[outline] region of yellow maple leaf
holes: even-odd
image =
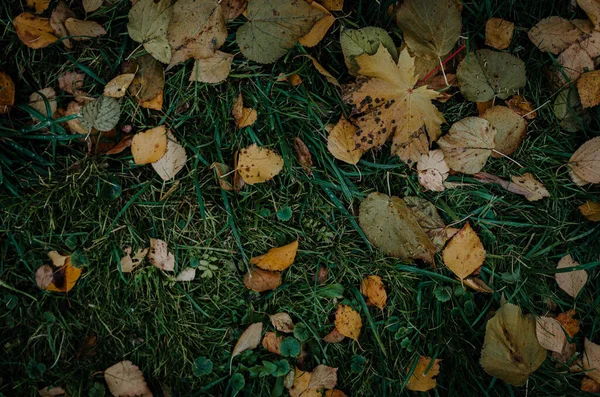
[[[362,54],[356,58],[360,75],[368,77],[351,86],[347,86],[345,97],[346,102],[355,106],[354,112],[355,116],[354,121],[359,128],[359,132],[355,137],[356,146],[365,150],[374,147],[380,147],[392,136],[394,136],[392,153],[397,154],[399,149],[410,140],[411,134],[423,127],[427,129],[430,140],[434,141],[441,135],[441,125],[445,120],[442,114],[431,101],[440,97],[438,92],[430,89],[426,86],[415,87],[418,78],[415,72],[415,62],[406,49],[401,52],[397,64],[385,47],[380,45],[378,51],[374,55]]]

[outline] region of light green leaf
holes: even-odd
[[[81,124],[88,130],[94,128],[100,131],[109,131],[117,125],[120,117],[120,103],[114,98],[102,96],[92,102],[87,103],[82,110],[82,117]]]
[[[360,29],[347,29],[343,30],[340,36],[340,43],[345,60],[347,66],[350,74],[357,75],[360,68],[355,58],[365,53],[368,55],[374,55],[378,50],[380,44],[386,48],[394,60],[394,62],[398,62],[398,53],[395,45],[392,39],[384,29],[370,26]]]
[[[261,63],[272,63],[285,54],[302,37],[311,30],[315,23],[325,15],[322,11],[316,9],[304,1],[292,0],[251,0],[248,5],[247,12],[248,22],[239,28],[236,35],[238,44],[243,55],[249,59]]]
[[[129,13],[128,31],[131,38],[135,41],[143,44],[144,47],[154,58],[163,63],[169,63],[171,58],[171,48],[168,42],[167,35],[168,26],[172,15],[171,0],[160,0],[156,4],[154,0],[139,0],[131,9]]]
[[[584,125],[582,121],[581,114],[584,112],[576,89],[567,87],[559,92],[554,101],[553,108],[555,115],[560,122],[560,126],[565,130],[569,132],[576,132],[582,130]]]

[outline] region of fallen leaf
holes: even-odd
[[[496,133],[494,141],[494,149],[499,152],[505,155],[510,155],[517,149],[527,134],[527,123],[525,119],[507,107],[503,106],[494,106],[486,110],[481,117],[485,119],[496,129]],[[493,152],[491,157],[499,158],[503,157],[500,153]]]
[[[39,288],[45,290],[52,283],[53,279],[53,274],[54,272],[52,267],[48,265],[42,265],[37,269],[36,274],[36,283]]]
[[[585,338],[584,343],[584,353],[582,358],[583,368],[588,371],[585,375],[591,378],[596,382],[600,382],[600,345],[593,343],[589,339]]]
[[[571,297],[576,298],[588,280],[588,273],[584,270],[576,270],[574,271],[555,273],[555,278],[559,287]],[[570,254],[562,257],[557,266],[557,269],[561,269],[579,266],[578,262],[574,260]]]
[[[370,78],[354,86],[347,86],[344,101],[354,106],[355,122],[359,129],[355,137],[355,143],[365,150],[373,147],[377,148],[383,145],[390,136],[394,136],[393,154],[397,154],[397,149],[405,142],[409,141],[412,134],[424,126],[431,140],[435,141],[441,133],[441,124],[446,121],[441,113],[431,101],[439,97],[439,93],[424,86],[415,88],[418,79],[414,73],[414,60],[405,48],[400,54],[398,63],[394,62],[391,55],[382,44],[375,55],[362,54],[355,59],[360,67],[359,74]]]
[[[438,143],[444,154],[445,160],[450,169],[467,174],[474,174],[478,172],[483,168],[495,145],[494,141],[496,134],[495,128],[485,119],[478,117],[467,117],[453,124],[447,134],[439,139]]]
[[[257,118],[257,113],[255,109],[248,108],[244,107],[242,94],[240,93],[234,102],[232,109],[232,114],[236,122],[236,125],[238,129],[253,125]]]
[[[362,327],[362,321],[360,316],[358,312],[348,305],[340,304],[337,309],[335,316],[335,326],[338,332],[342,335],[350,338],[357,341],[361,331]]]
[[[269,180],[280,173],[283,167],[283,159],[275,152],[269,149],[263,148],[254,144],[246,148],[242,149],[238,157],[238,162],[237,169],[245,183],[252,185],[257,183],[261,183]]]
[[[477,277],[468,277],[463,280],[462,279],[463,284],[468,286],[470,288],[478,292],[487,293],[492,293],[495,291],[487,285],[481,278]]]
[[[426,55],[435,58],[439,58],[449,53],[458,40],[461,33],[461,16],[457,6],[457,2],[453,0],[405,0],[396,13],[396,23],[402,30],[407,46],[417,55]]]
[[[110,97],[100,96],[100,97],[84,105],[81,112],[82,116],[81,123],[84,128],[88,131],[95,129],[99,131],[108,131],[114,129],[118,122],[121,114],[120,103],[115,99]]]
[[[83,0],[83,7],[86,13],[90,13],[94,11],[95,11],[102,6],[104,0]]]
[[[51,119],[56,111],[57,109],[56,94],[54,89],[50,87],[47,87],[31,94],[29,98],[29,105],[40,113],[44,116]],[[48,109],[47,104],[49,105],[49,109],[50,113],[48,113]]]
[[[417,165],[418,176],[420,184],[427,190],[440,192],[445,190],[444,182],[447,178],[450,170],[445,160],[443,150],[434,150],[422,155]]]
[[[551,16],[541,20],[528,32],[528,37],[539,50],[557,55],[573,44],[579,41],[585,36],[585,32],[578,28],[573,22],[557,16]]]
[[[460,229],[450,228],[446,226],[443,220],[439,215],[435,206],[430,202],[421,198],[413,196],[405,196],[404,201],[406,205],[416,219],[419,225],[429,238],[435,247],[436,253],[442,250],[448,239],[452,238]]]
[[[314,276],[313,281],[315,281],[319,284],[323,284],[326,282],[329,271],[328,267],[326,266],[321,265],[318,270],[316,274]]]
[[[332,389],[336,387],[337,381],[337,372],[338,368],[329,367],[321,364],[316,366],[313,370],[311,374],[310,380],[308,385],[308,389]]]
[[[76,16],[74,12],[70,10],[66,2],[62,0],[60,0],[55,8],[51,14],[49,21],[51,27],[53,31],[55,36],[62,39],[61,41],[65,48],[71,49],[72,45],[71,40],[65,37],[70,36],[64,24],[67,19]]]
[[[295,137],[293,140],[294,151],[295,151],[299,162],[303,169],[310,175],[312,175],[311,167],[313,166],[311,153],[305,143],[299,138]]]
[[[562,326],[556,319],[549,317],[538,317],[536,324],[536,336],[539,343],[544,349],[559,353],[563,352],[567,346],[568,342]]]
[[[491,18],[486,22],[485,37],[486,39],[485,44],[499,50],[502,50],[508,48],[512,39],[514,31],[514,23],[500,18]]]
[[[519,95],[515,95],[505,102],[509,109],[528,120],[536,119],[537,115],[537,112],[533,106],[524,96]]]
[[[222,189],[229,191],[233,190],[233,187],[229,181],[230,180],[224,179],[230,174],[230,167],[225,164],[216,162],[211,165],[210,169],[214,169],[216,175],[218,179],[219,184]]]
[[[129,86],[128,90],[131,95],[138,99],[141,106],[146,107],[154,101],[159,101],[162,106],[164,83],[164,73],[163,66],[150,55],[147,54],[125,63],[123,69],[123,73],[134,73],[135,77]],[[160,110],[160,106],[155,110]],[[156,108],[157,106],[151,107]]]
[[[129,35],[134,41],[143,44],[144,49],[158,61],[168,64],[171,59],[171,49],[167,37],[167,32],[173,11],[173,7],[171,7],[171,0],[138,0],[129,11],[129,21],[127,27]]]
[[[62,396],[66,395],[66,391],[61,387],[55,387],[51,388],[47,387],[43,387],[45,388],[38,390],[38,392],[39,396],[44,397],[49,397]]]
[[[234,167],[233,174],[234,172],[233,179],[233,191],[236,193],[240,192],[244,187],[245,186],[245,182],[242,177],[241,173],[238,169],[239,151],[234,152]]]
[[[598,66],[598,60],[596,59],[600,54],[600,31],[594,31],[587,35],[586,35],[584,40],[579,42],[579,44],[584,51],[593,59],[595,60],[595,65]]]
[[[273,248],[269,250],[266,254],[254,257],[250,260],[250,263],[264,270],[275,271],[283,271],[293,264],[298,248],[298,240],[284,246]]]
[[[308,33],[302,37],[297,40],[302,46],[307,47],[312,47],[318,44],[325,36],[335,21],[335,17],[325,8],[320,4],[314,1],[309,5],[322,13],[323,17],[317,21]]]
[[[492,107],[494,103],[494,99],[491,99],[491,100],[484,102],[476,102],[478,113],[480,116],[486,112],[486,111]]]
[[[133,137],[132,135],[125,135],[116,145],[109,150],[105,152],[105,154],[110,155],[118,154],[120,153],[132,145],[132,141]]]
[[[348,397],[343,391],[336,389],[332,390],[327,390],[324,395],[324,397]]]
[[[589,220],[595,222],[600,222],[600,203],[594,202],[588,199],[584,204],[579,207],[580,212],[584,216]]]
[[[101,25],[96,22],[87,20],[80,20],[70,17],[65,20],[64,24],[69,34],[73,40],[86,40],[94,37],[98,37],[106,34],[106,30]]]
[[[585,71],[594,69],[594,61],[584,49],[577,43],[570,46],[556,58],[557,63],[561,66],[558,76],[559,79],[562,83],[575,82]]]
[[[299,85],[303,82],[301,77],[297,74],[293,74],[287,77],[287,81],[294,87],[298,86]]]
[[[270,316],[271,323],[278,331],[286,333],[292,333],[294,329],[294,324],[289,314],[282,312]]]
[[[236,40],[243,55],[250,60],[260,63],[272,63],[285,54],[302,37],[308,33],[317,22],[324,16],[323,12],[304,1],[288,0],[256,0],[249,2],[246,16],[249,21],[237,29]]]
[[[452,238],[447,245],[442,254],[444,264],[457,276],[462,280],[469,276],[478,270],[484,263],[486,252],[476,232],[471,227],[468,221],[463,228],[456,234]]]
[[[193,281],[195,279],[196,273],[196,268],[188,267],[184,269],[176,276],[176,281],[181,282]]]
[[[148,388],[142,372],[141,372],[139,368],[130,361],[122,361],[105,370],[104,373],[105,380],[112,395],[121,397],[138,396],[152,396],[152,392]]]
[[[13,25],[20,40],[28,47],[34,49],[38,49],[46,47],[58,41],[58,39],[55,35],[48,18],[38,17],[25,11],[13,19]]]
[[[84,134],[88,134],[89,130],[83,126],[81,122],[81,118],[75,118],[67,121],[67,125],[71,133]],[[69,103],[65,112],[65,116],[74,115],[80,115],[83,105],[75,101]]]
[[[373,305],[383,310],[386,304],[387,298],[387,294],[382,280],[380,276],[375,275],[371,275],[364,278],[361,284],[360,291],[367,299],[367,305]]]
[[[584,109],[586,108],[593,107],[600,104],[600,70],[588,72],[581,75],[577,82],[577,88],[579,93],[580,99]]]
[[[139,248],[136,252],[132,258],[131,255],[131,247],[125,247],[124,251],[126,255],[122,257],[120,262],[121,266],[121,271],[124,273],[129,273],[133,271],[143,260],[146,257],[149,250],[148,248]]]
[[[413,391],[419,391],[423,392],[434,389],[437,384],[435,377],[439,375],[440,367],[440,359],[433,360],[428,357],[420,356],[417,364],[406,385],[406,389]],[[407,372],[410,372],[412,366],[407,368]],[[432,360],[433,364],[431,364]]]
[[[40,14],[48,8],[50,1],[51,0],[27,0],[27,6],[35,9],[36,14]]]
[[[358,76],[359,67],[356,58],[363,54],[374,55],[378,52],[380,45],[383,45],[391,55],[394,61],[398,61],[398,52],[394,42],[386,30],[378,27],[369,26],[361,29],[344,29],[340,35],[340,43],[348,71],[351,75]]]
[[[412,165],[420,160],[422,156],[428,154],[429,150],[429,143],[427,137],[426,128],[422,127],[415,131],[409,134],[408,137],[398,134],[394,135],[392,142],[392,152],[396,154],[398,157],[412,168]]]
[[[575,308],[566,312],[560,314],[555,318],[561,325],[567,334],[572,338],[579,332],[580,328],[580,322],[573,318],[576,313]]]
[[[558,92],[553,104],[553,110],[556,117],[560,122],[560,127],[569,132],[575,132],[579,131],[583,128],[585,120],[582,117],[583,109],[576,89],[568,87]]]
[[[590,393],[600,393],[600,383],[599,383],[592,379],[586,376],[582,379],[581,388],[582,391]]]
[[[327,343],[338,343],[342,341],[345,337],[345,336],[338,332],[337,328],[334,328],[331,332],[324,337],[323,336],[323,341]]]
[[[183,169],[187,160],[187,155],[184,147],[177,142],[177,141],[169,129],[167,132],[167,144],[165,153],[161,158],[154,162],[152,162],[152,167],[164,181],[168,181],[174,178],[177,173]]]
[[[397,197],[375,192],[370,194],[361,202],[359,212],[359,224],[370,242],[386,254],[404,259],[419,259],[432,264],[435,248],[428,237],[419,225],[417,220],[408,208],[403,200]]]
[[[158,239],[150,238],[150,246],[148,254],[148,258],[151,264],[156,267],[164,271],[174,271],[175,261],[174,254],[168,251],[167,243],[165,241]]]
[[[85,338],[82,343],[77,354],[76,359],[83,359],[96,356],[96,352],[94,350],[98,342],[98,338],[92,330]]]
[[[140,165],[143,164],[154,163],[164,156],[167,150],[167,131],[164,125],[149,130],[137,133],[133,138],[131,148],[132,153],[135,163]]]
[[[342,11],[343,9],[344,4],[344,0],[321,0],[320,2],[327,10],[332,11]]]
[[[293,387],[289,389],[290,397],[322,397],[322,393],[316,389],[308,389],[308,385],[309,385],[312,374],[312,372],[302,371],[296,367],[294,372],[294,376]]]
[[[526,173],[521,176],[512,176],[510,182],[494,175],[482,172],[480,172],[473,175],[476,179],[484,183],[494,183],[498,184],[507,190],[513,193],[524,196],[529,201],[536,201],[551,195],[542,183],[535,179],[533,175],[529,173]]]
[[[235,19],[245,11],[249,0],[222,0],[221,3],[222,13],[225,19],[230,20]]]
[[[579,178],[588,183],[592,183],[596,184],[600,183],[600,137],[596,137],[587,141],[579,147],[571,157],[569,161],[569,166],[572,172]]]
[[[337,79],[318,62],[317,59],[309,55],[306,55],[311,61],[316,70],[323,76],[325,77],[328,82],[338,87],[342,87],[341,86]]]
[[[219,51],[216,51],[215,54],[210,57],[197,59],[194,62],[194,67],[190,75],[189,81],[195,81],[213,84],[219,83],[227,79],[231,70],[231,66],[233,61],[234,55]]]
[[[365,151],[355,144],[354,137],[358,131],[357,127],[351,123],[342,116],[338,122],[329,133],[327,141],[327,147],[329,152],[337,159],[350,164],[357,164]]]
[[[281,277],[281,272],[273,272],[264,270],[257,268],[252,268],[244,277],[244,284],[247,288],[257,292],[262,292],[275,289],[280,286],[282,282]]]
[[[275,332],[267,332],[263,338],[262,342],[262,346],[270,352],[276,354],[281,355],[280,345],[284,337],[282,336],[277,337]]]
[[[68,71],[59,76],[58,79],[59,88],[68,93],[73,95],[78,94],[83,86],[85,76],[83,73],[77,72]]]
[[[260,344],[263,326],[262,322],[258,322],[252,324],[243,332],[235,346],[232,352],[231,360],[232,359],[243,352],[247,350],[253,350]]]
[[[482,49],[468,55],[460,62],[456,73],[460,90],[463,95],[467,100],[475,102],[484,102],[497,97],[501,99],[505,99],[517,93],[519,89],[525,86],[526,80],[525,66],[523,61],[512,55],[507,53],[494,51],[486,49]]]
[[[104,89],[103,95],[108,97],[119,98],[123,97],[126,93],[128,88],[134,79],[136,74],[132,73],[125,73],[119,75],[115,77],[107,83]]]
[[[520,386],[524,384],[532,373],[537,370],[546,358],[546,350],[538,342],[536,338],[536,324],[534,318],[530,315],[524,316],[518,306],[506,302],[487,323],[486,330],[480,363],[485,371],[490,375],[501,379],[514,386]]]
[[[577,0],[577,4],[583,9],[588,16],[590,20],[594,25],[596,30],[600,30],[600,1],[596,0]]]
[[[64,256],[55,251],[52,251],[47,254],[54,264],[52,266],[46,265],[41,266],[36,272],[36,282],[39,287],[47,291],[67,293],[74,287],[81,274],[82,270],[72,265],[71,261],[69,256]]]
[[[9,75],[3,72],[0,72],[0,114],[7,113],[10,108],[14,105],[15,89],[14,83]]]

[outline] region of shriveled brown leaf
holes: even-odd
[[[169,252],[167,244],[165,241],[158,239],[150,238],[150,246],[148,254],[148,258],[151,264],[156,267],[162,270],[167,271],[174,271],[175,262],[175,258],[173,253]]]
[[[567,334],[572,338],[579,332],[580,328],[580,322],[573,317],[576,315],[576,311],[577,310],[573,309],[566,312],[558,314],[556,320],[560,323]]]
[[[52,267],[48,265],[42,265],[37,269],[36,274],[36,284],[40,289],[44,290],[52,283],[53,279],[53,272],[54,272]]]
[[[72,45],[71,40],[65,37],[69,35],[65,26],[65,21],[69,18],[76,16],[74,12],[70,10],[67,4],[64,0],[60,0],[50,16],[49,22],[54,33],[57,37],[62,39],[62,43],[66,49],[71,49]]]
[[[311,375],[310,381],[308,385],[308,389],[332,389],[336,386],[337,382],[337,372],[338,368],[329,367],[321,364],[314,368]]]
[[[311,153],[305,143],[299,138],[295,137],[293,141],[293,145],[299,162],[303,169],[310,175],[312,175],[311,167],[313,166]]]
[[[218,181],[221,188],[225,190],[230,191],[234,189],[230,181],[231,177],[228,175],[230,172],[230,167],[225,164],[216,162],[211,165],[210,169],[214,169]]]
[[[484,183],[494,183],[499,185],[511,192],[525,197],[529,201],[536,201],[549,196],[549,192],[542,183],[535,179],[533,175],[529,173],[526,173],[521,176],[512,176],[510,182],[504,179],[488,173],[480,172],[473,176],[478,180]]]
[[[280,286],[282,282],[281,277],[281,272],[276,272],[268,271],[257,268],[251,268],[250,271],[245,274],[244,279],[244,285],[249,289],[253,290],[257,292],[262,292],[275,289]]]
[[[584,204],[579,207],[580,212],[584,216],[589,220],[595,222],[600,222],[600,203],[594,202],[588,199]]]
[[[340,333],[337,329],[338,328],[334,328],[331,332],[324,337],[323,336],[323,341],[327,343],[338,343],[342,341],[342,340],[346,337]]]
[[[492,293],[495,291],[490,287],[480,278],[475,276],[470,276],[461,281],[470,288],[478,292],[487,293]]]
[[[494,141],[496,134],[495,128],[485,119],[478,117],[468,117],[453,124],[450,129],[448,134],[439,139],[438,143],[444,153],[446,163],[453,170],[468,174],[474,174],[478,172],[483,168],[495,145]]]

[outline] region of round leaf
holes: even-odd
[[[281,355],[285,357],[296,357],[300,354],[301,346],[298,340],[294,338],[290,337],[285,337],[281,342],[280,347]]]

